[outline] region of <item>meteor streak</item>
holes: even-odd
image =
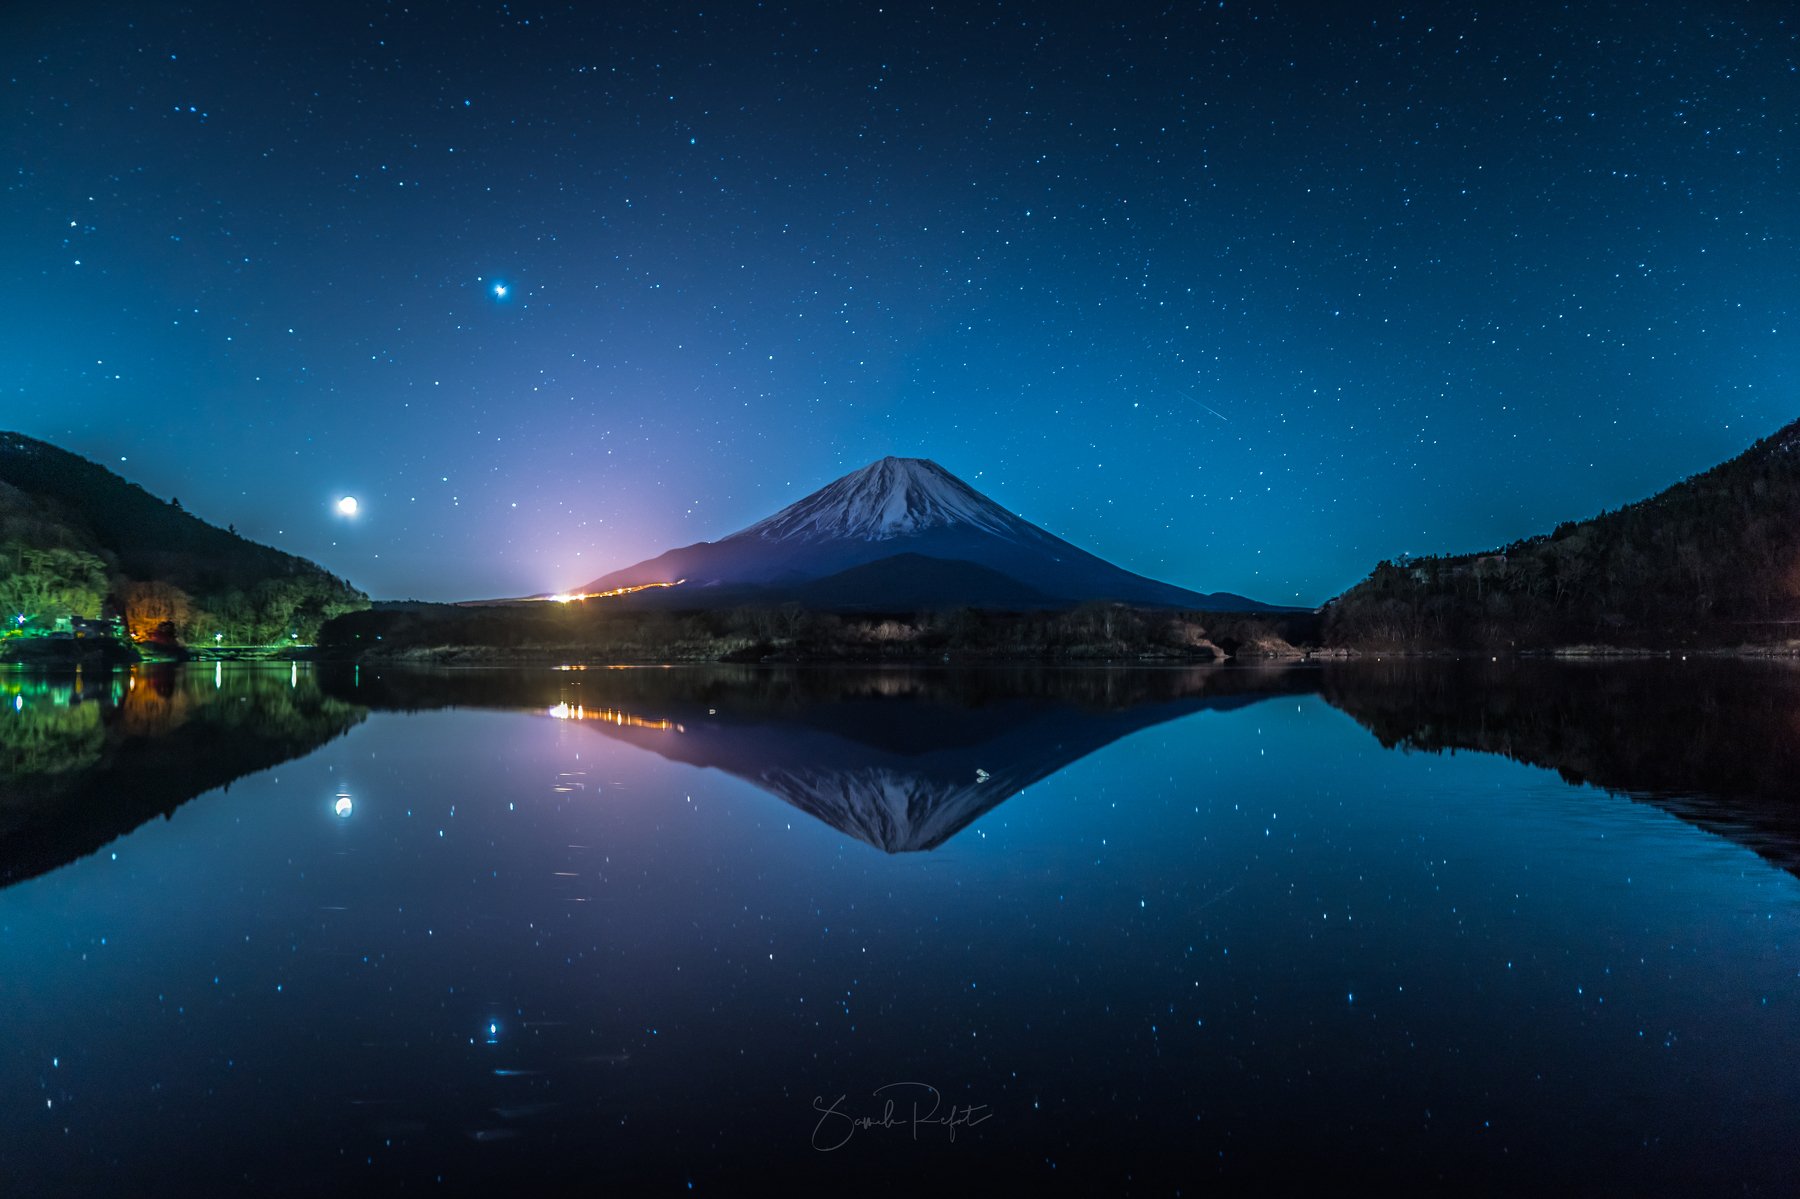
[[[1201,401],[1191,394],[1182,389],[1179,393],[1222,421],[1230,423],[1229,419],[1215,409]]]

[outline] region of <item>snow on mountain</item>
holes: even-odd
[[[1048,607],[1094,599],[1188,608],[1246,610],[1268,607],[1237,595],[1197,593],[1125,571],[1012,514],[930,460],[888,457],[852,472],[766,518],[724,538],[679,548],[594,580],[576,590],[589,593],[681,582],[633,601],[669,607],[795,601],[827,608],[868,608],[899,601],[892,571],[853,572],[906,555],[937,560],[937,568],[909,570],[904,607],[983,606]],[[1014,598],[997,600],[970,593],[971,587],[991,597],[1010,592]],[[860,587],[867,596],[846,596]]]
[[[773,541],[828,538],[886,540],[936,527],[960,524],[1015,541],[1038,532],[930,460],[886,457],[840,478],[828,486],[733,535]]]

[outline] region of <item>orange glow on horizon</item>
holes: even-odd
[[[655,588],[666,588],[680,585],[686,579],[680,579],[672,582],[656,582],[617,588],[599,592],[569,593],[559,593],[539,598],[544,602],[567,603],[590,599],[615,597]]]

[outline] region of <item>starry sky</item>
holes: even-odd
[[[215,523],[317,560],[378,597],[447,599],[559,590],[679,544],[723,536],[882,454],[930,457],[1026,518],[1128,568],[1189,587],[1310,605],[1354,584],[1383,556],[1483,549],[1647,495],[1795,419],[1800,256],[1800,18],[1777,3],[1383,4],[646,3],[13,6],[0,39],[0,424],[86,454]]]

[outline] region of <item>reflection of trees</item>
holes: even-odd
[[[1289,668],[935,670],[735,667],[564,671],[434,671],[341,667],[290,675],[288,668],[149,668],[72,680],[0,674],[0,881],[26,877],[77,856],[206,790],[304,753],[353,726],[370,709],[424,710],[450,707],[585,712],[596,731],[664,756],[734,773],[853,835],[890,850],[931,848],[1031,782],[1135,730],[1197,710],[1242,707],[1273,696],[1320,693],[1392,748],[1431,752],[1472,748],[1558,771],[1565,779],[1631,795],[1800,871],[1800,668],[1749,662],[1461,663],[1413,660]]]
[[[1800,873],[1800,673],[1791,664],[1735,661],[1653,661],[1596,663],[1395,661],[1332,665],[1323,672],[1323,696],[1361,723],[1389,748],[1435,752],[1474,749],[1557,771],[1567,781],[1631,795],[1738,842],[1789,869]]]
[[[119,731],[127,735],[148,737],[165,735],[184,724],[196,709],[213,699],[222,698],[221,692],[211,697],[187,684],[182,672],[166,668],[134,672],[116,716]]]
[[[11,779],[28,774],[52,774],[73,770],[96,760],[106,740],[98,704],[57,702],[58,697],[47,694],[26,708],[12,711],[0,718],[0,779]],[[11,694],[23,698],[18,690]]]
[[[224,672],[167,667],[98,675],[96,681],[47,680],[15,674],[3,693],[10,701],[0,713],[0,884],[29,877],[91,851],[158,814],[168,814],[185,801],[245,775],[307,753],[361,721],[367,710],[324,694],[310,675],[275,669],[239,668]]]
[[[1048,668],[1038,666],[925,669],[898,667],[782,667],[708,665],[671,668],[597,668],[574,670],[471,670],[395,667],[321,668],[322,684],[329,692],[371,707],[416,710],[461,706],[544,710],[563,702],[651,714],[666,705],[729,706],[735,713],[771,715],[815,713],[820,704],[891,699],[971,710],[1028,700],[1049,701],[1086,709],[1115,709],[1205,695],[1214,698],[1308,691],[1307,671],[1282,667]]]

